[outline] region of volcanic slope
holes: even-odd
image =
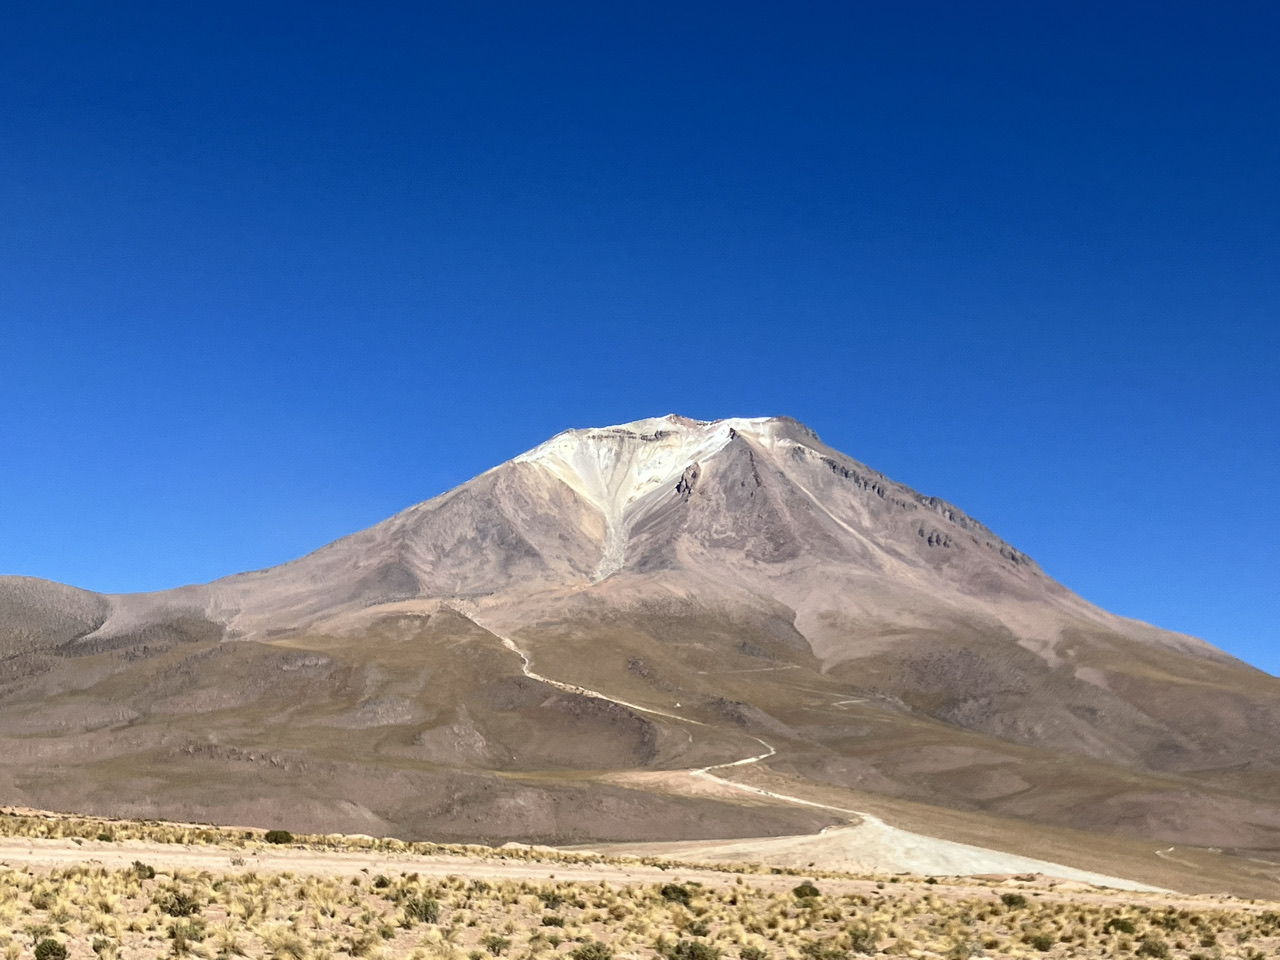
[[[447,493],[283,566],[154,594],[102,596],[30,578],[0,577],[0,800],[50,808],[457,839],[557,842],[688,840],[806,833],[843,820],[838,810],[933,811],[958,840],[1003,822],[1027,853],[1054,830],[1083,831],[1063,849],[1088,860],[1089,837],[1224,850],[1258,882],[1269,883],[1280,842],[1280,683],[1199,640],[1107,614],[1052,580],[1031,559],[951,504],[914,492],[823,444],[806,426],[785,418],[703,422],[672,416],[605,428],[569,431]],[[684,772],[761,754],[760,740],[777,752],[721,773],[821,805],[790,804],[695,779]]]

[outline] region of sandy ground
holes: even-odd
[[[546,879],[552,876],[567,881],[667,882],[673,874],[655,867],[608,864],[589,864],[441,855],[429,856],[401,853],[323,851],[286,846],[254,850],[212,845],[187,845],[131,840],[114,842],[19,838],[1,838],[0,843],[0,868],[24,866],[49,869],[79,864],[100,865],[109,869],[125,868],[139,859],[161,870],[190,869],[223,872],[242,870],[276,873],[290,872],[321,876],[348,876],[360,873],[416,872],[423,876],[443,877],[452,875],[482,877],[490,879]],[[680,871],[709,885],[725,886],[734,883],[735,875],[709,870]],[[784,877],[779,879],[795,884],[795,878]]]
[[[919,875],[956,876],[995,874],[1041,874],[1103,887],[1134,891],[1163,892],[1160,888],[1054,863],[911,833],[891,826],[870,815],[862,813],[860,824],[828,829],[817,835],[726,841],[617,844],[591,847],[600,852],[615,855],[656,856],[688,861],[714,863],[758,863],[802,869],[808,867],[826,871],[857,873],[891,873],[906,872]]]
[[[543,861],[515,858],[438,855],[426,856],[408,853],[311,850],[287,846],[243,850],[217,845],[190,845],[132,840],[111,842],[58,839],[0,838],[0,869],[26,867],[45,870],[84,864],[116,869],[127,867],[139,859],[162,871],[205,870],[212,872],[250,871],[344,877],[359,874],[417,873],[424,877],[477,877],[492,880],[556,880],[595,883],[603,880],[617,884],[666,883],[676,878],[697,881],[708,887],[726,887],[734,885],[740,874],[707,868],[676,866],[664,869],[656,866],[602,863],[568,863],[550,859]],[[767,888],[789,889],[799,882],[798,877],[748,874],[751,884]]]
[[[188,845],[134,840],[110,842],[57,839],[5,838],[0,839],[0,869],[30,869],[41,873],[80,864],[121,870],[139,859],[163,873],[191,870],[222,874],[247,872],[335,877],[417,874],[423,878],[459,877],[469,879],[606,883],[618,886],[697,882],[708,888],[724,889],[743,883],[762,890],[790,891],[802,879],[794,875],[744,874],[681,864],[664,868],[639,864],[571,863],[515,858],[308,850],[296,847],[245,849],[213,845]],[[1106,904],[1129,902],[1203,908],[1207,902],[1232,903],[1236,909],[1254,910],[1273,909],[1274,905],[1219,895],[1201,896],[1102,888],[1085,882],[1035,874],[994,874],[934,882],[919,876],[892,877],[893,896],[933,895],[954,898],[995,898],[1003,891],[1015,888],[1045,899]],[[822,877],[818,882],[828,892],[873,894],[885,888],[884,877]],[[822,838],[799,837],[778,839],[781,845]]]

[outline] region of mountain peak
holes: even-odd
[[[554,474],[605,515],[607,521],[620,523],[625,510],[649,494],[678,482],[687,467],[715,454],[739,433],[765,440],[775,435],[783,424],[794,422],[779,418],[737,418],[703,421],[672,414],[658,418],[649,418],[612,426],[566,430],[530,451],[515,458],[515,462],[535,463]]]
[[[620,568],[625,552],[627,515],[646,498],[672,489],[698,464],[716,455],[740,434],[770,447],[783,438],[794,439],[798,436],[817,441],[815,432],[788,417],[732,418],[704,421],[673,414],[611,426],[567,430],[514,460],[518,463],[532,463],[544,468],[601,511],[606,523],[605,555],[596,576],[601,579]]]
[[[917,492],[820,442],[804,425],[785,417],[699,420],[674,415],[566,432],[450,491],[281,566],[155,594],[105,597],[25,578],[0,578],[0,744],[11,744],[0,772],[24,803],[101,803],[193,819],[301,816],[293,768],[351,771],[326,780],[324,830],[366,799],[381,829],[460,830],[543,841],[582,821],[584,842],[602,831],[635,830],[632,811],[652,810],[656,832],[680,829],[678,818],[725,832],[692,807],[670,807],[671,770],[716,768],[728,743],[775,736],[796,790],[870,790],[1076,826],[1145,824],[1163,843],[1182,842],[1191,823],[1203,842],[1248,849],[1271,843],[1280,815],[1277,684],[1199,641],[1109,615],[1049,579],[1031,560],[952,504]],[[1211,793],[1167,786],[1216,770],[1257,770]],[[601,771],[660,771],[662,791],[625,790]],[[211,770],[229,779],[208,806],[191,807],[190,781],[211,782]],[[270,748],[271,771],[244,765]],[[771,820],[756,829],[796,830]]]

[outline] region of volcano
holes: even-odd
[[[812,833],[868,808],[969,837],[1006,823],[1011,844],[1035,845],[1056,830],[1079,852],[1119,843],[1188,845],[1261,865],[1280,848],[1280,682],[1198,639],[1106,613],[1047,576],[1034,560],[953,504],[918,493],[822,443],[813,431],[788,417],[698,421],[672,415],[604,428],[569,430],[446,493],[285,565],[151,594],[101,595],[28,577],[0,577],[0,801],[53,809],[472,841],[595,842],[686,841]]]

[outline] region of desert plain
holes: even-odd
[[[72,960],[175,957],[316,960],[343,957],[431,960],[555,960],[838,960],[875,955],[914,957],[1128,957],[1261,960],[1280,951],[1280,904],[1231,896],[1113,888],[1038,874],[939,876],[870,874],[608,854],[528,846],[443,845],[344,835],[293,836],[282,831],[72,817],[9,809],[0,818],[0,947],[6,960]]]

